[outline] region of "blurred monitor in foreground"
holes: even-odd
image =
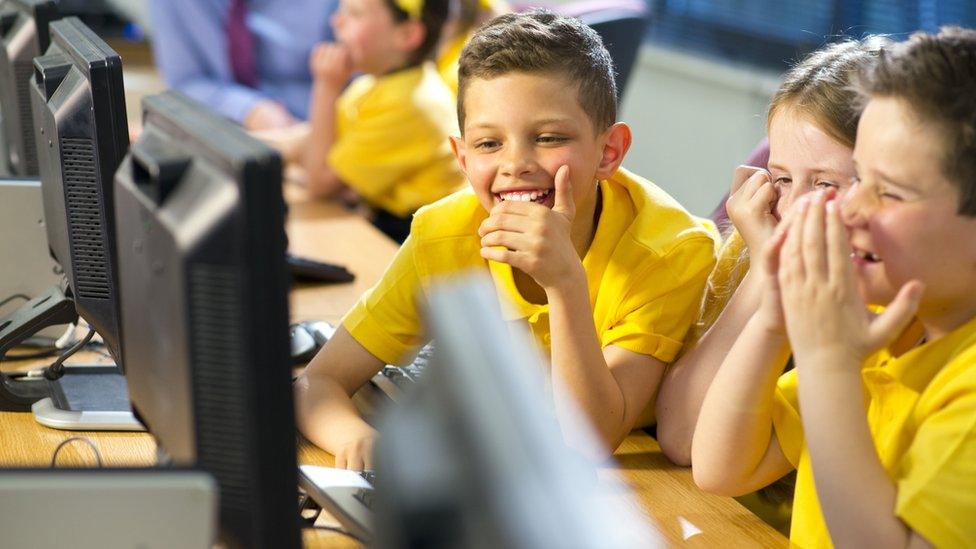
[[[398,408],[383,421],[377,452],[375,539],[377,547],[499,547],[522,548],[565,547],[651,547],[662,543],[629,499],[629,489],[606,474],[598,481],[595,466],[565,446],[561,432],[549,407],[540,356],[527,334],[504,323],[491,282],[474,277],[448,281],[434,291],[430,299],[429,324],[437,345],[428,373]],[[595,436],[580,414],[579,438]]]

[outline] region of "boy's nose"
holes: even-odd
[[[515,178],[534,172],[535,161],[524,147],[517,146],[513,146],[509,148],[503,160],[502,171],[503,175]]]
[[[877,198],[873,190],[862,182],[855,182],[852,186],[839,196],[842,218],[845,224],[849,226],[855,226],[864,223],[868,218],[876,205]]]

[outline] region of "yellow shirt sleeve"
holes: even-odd
[[[976,385],[973,381],[974,375],[965,385],[959,384],[941,393],[952,396],[945,402],[940,402],[934,412],[925,418],[900,463],[901,473],[897,485],[896,515],[927,540],[938,547],[976,547]]]
[[[675,247],[668,255],[648,266],[645,272],[631,278],[633,287],[622,298],[618,323],[601,333],[601,346],[613,345],[638,353],[652,356],[664,362],[671,362],[680,350],[684,337],[698,313],[698,307],[705,282],[714,264],[714,243],[712,239],[704,235],[686,241]]]
[[[785,456],[795,468],[799,466],[800,458],[805,443],[802,423],[799,412],[797,381],[797,370],[794,369],[782,375],[778,380],[773,402],[772,415],[774,430],[779,444]]]
[[[388,364],[398,364],[424,343],[424,329],[421,315],[423,294],[421,283],[414,260],[415,244],[409,236],[395,256],[391,264],[378,284],[366,292],[340,322],[357,341],[373,355]]]

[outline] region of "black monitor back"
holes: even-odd
[[[119,349],[119,317],[112,179],[129,145],[120,56],[77,18],[69,17],[50,24],[51,44],[44,55],[35,59],[31,90],[34,123],[37,131],[38,153],[46,228],[51,253],[65,271],[77,311],[103,338],[118,364],[122,365]]]
[[[296,438],[289,363],[287,279],[280,156],[232,124],[175,91],[143,99],[144,129],[120,167],[115,179],[123,334],[123,357],[133,409],[175,465],[195,464],[216,476],[220,490],[221,532],[232,545],[259,547],[298,547],[299,537],[296,491]]]
[[[29,95],[29,84],[33,69],[33,59],[47,50],[50,38],[48,24],[59,16],[55,0],[0,0],[0,116],[3,120],[2,129],[6,150],[1,153],[7,156],[7,163],[12,174],[27,177],[38,176],[38,162]]]

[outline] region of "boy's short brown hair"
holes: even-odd
[[[960,190],[960,199],[957,213],[976,218],[976,31],[957,27],[943,27],[938,34],[915,33],[907,41],[884,48],[875,67],[862,73],[859,83],[863,101],[875,96],[896,98],[904,101],[922,121],[934,124],[942,134],[945,152],[941,162],[942,171]]]
[[[526,12],[502,15],[488,22],[476,32],[462,52],[459,63],[458,96],[458,113],[459,125],[463,133],[465,117],[464,106],[465,89],[473,78],[490,79],[509,73],[549,73],[561,75],[578,86],[579,103],[588,114],[596,131],[604,130],[616,121],[617,94],[612,61],[598,33],[577,19],[562,17],[542,8]]]

